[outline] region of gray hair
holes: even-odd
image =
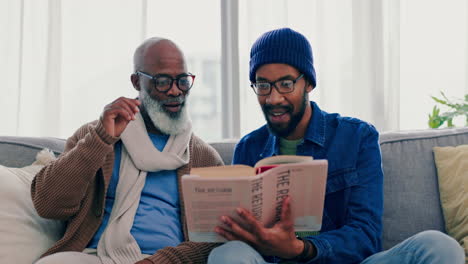
[[[134,65],[134,71],[141,70],[142,65],[144,60],[144,55],[147,48],[152,46],[164,40],[166,41],[170,41],[170,40],[163,38],[157,37],[153,37],[146,40],[141,44],[138,46],[134,53],[133,61]]]

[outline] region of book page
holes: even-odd
[[[234,178],[202,177],[191,175],[184,175],[182,179],[182,186],[185,211],[189,238],[190,241],[199,242],[223,242],[227,240],[213,232],[215,227],[222,224],[219,218],[224,215],[236,216],[235,209],[241,207],[251,210],[251,197],[250,195],[251,181],[257,177],[244,177],[238,176]]]
[[[265,158],[259,161],[255,164],[255,168],[268,165],[274,165],[292,163],[308,162],[313,160],[313,157],[309,156],[305,156],[287,155],[276,155],[278,156],[273,156]]]
[[[227,177],[250,176],[256,176],[255,169],[249,166],[245,165],[229,165],[225,166],[204,167],[196,168],[192,168],[190,172],[191,175],[197,175],[201,177]]]
[[[263,221],[266,226],[273,226],[276,222],[280,220],[283,199],[289,195],[291,198],[291,209],[295,225],[295,232],[309,232],[321,230],[321,227],[328,165],[326,160],[315,160],[315,161],[304,163],[284,164],[271,169],[261,174],[264,179],[263,184],[264,189],[272,191],[264,192]]]
[[[299,164],[291,166],[291,175],[290,190],[292,205],[291,209],[295,220],[295,232],[304,232],[319,231],[321,228],[325,195],[328,167],[328,162],[325,160],[316,160],[318,166],[304,167]]]

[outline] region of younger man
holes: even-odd
[[[250,56],[250,78],[254,92],[263,111],[267,124],[243,137],[235,148],[233,163],[253,165],[262,158],[280,154],[291,154],[312,156],[316,159],[327,159],[329,164],[322,228],[319,235],[300,238],[296,238],[290,214],[289,198],[284,200],[281,220],[270,228],[262,226],[247,210],[239,208],[238,212],[244,223],[239,223],[226,215],[220,218],[231,230],[219,227],[215,230],[227,239],[232,241],[213,250],[209,258],[209,263],[266,263],[288,260],[311,263],[332,264],[362,263],[371,264],[400,263],[438,264],[443,263],[464,264],[464,253],[456,241],[443,233],[435,231],[428,231],[417,234],[389,250],[381,252],[381,242],[383,195],[383,175],[380,150],[378,142],[378,133],[373,126],[360,120],[322,111],[315,102],[309,102],[309,94],[316,86],[316,79],[311,48],[309,43],[303,35],[288,28],[283,28],[265,33],[253,45]]]

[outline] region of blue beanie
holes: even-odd
[[[256,72],[258,68],[265,64],[276,63],[282,63],[290,65],[296,68],[299,72],[303,73],[308,81],[316,88],[316,76],[313,61],[312,50],[309,42],[303,35],[289,28],[281,28],[264,33],[253,45],[250,54],[250,72],[249,76],[251,82],[255,82]]]

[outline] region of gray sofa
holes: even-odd
[[[408,237],[423,230],[436,230],[445,231],[443,214],[440,204],[436,169],[433,156],[432,147],[437,146],[454,146],[468,143],[468,128],[389,132],[381,133],[380,142],[383,159],[384,177],[384,205],[383,228],[383,245],[385,249],[389,248]],[[20,167],[28,165],[34,161],[36,153],[43,148],[48,148],[59,154],[64,148],[64,139],[48,138],[0,137],[0,164],[12,167]],[[211,143],[214,148],[218,150],[226,164],[230,163],[235,140]]]

